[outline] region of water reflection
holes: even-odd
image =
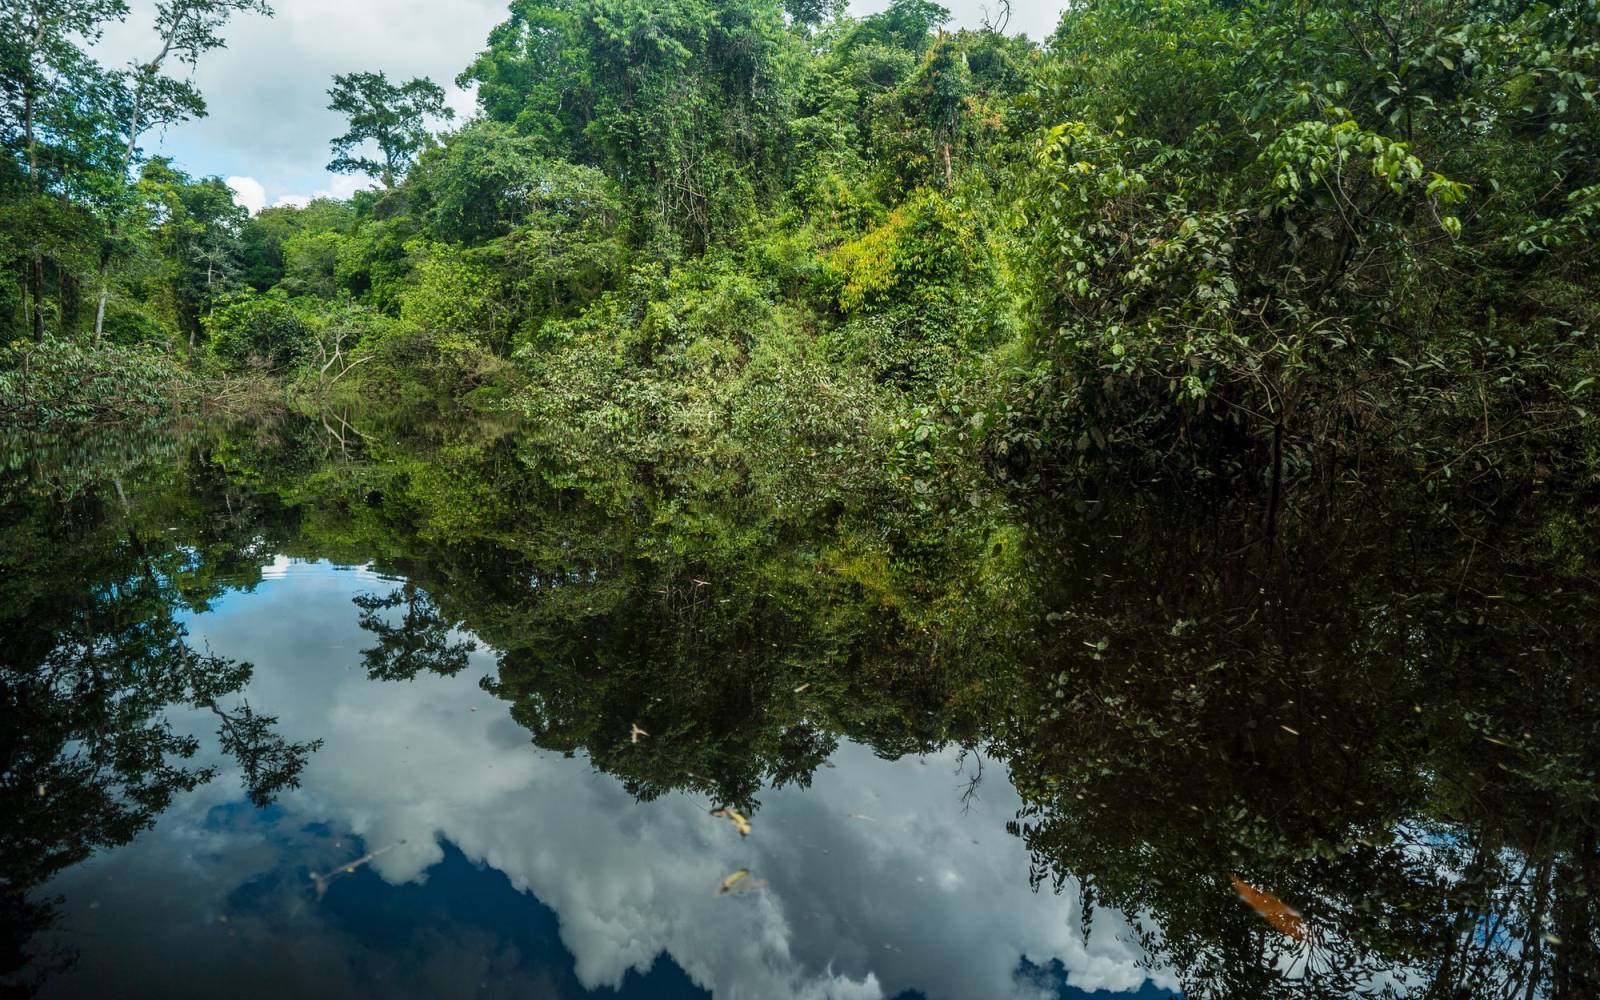
[[[656,987],[682,977],[726,995],[872,997],[920,987],[927,996],[1006,996],[1024,955],[1040,963],[1059,957],[1082,986],[1128,989],[1143,983],[1136,949],[1107,935],[1083,946],[1070,897],[1028,892],[1026,852],[1004,829],[1019,803],[1002,782],[993,783],[962,810],[954,752],[889,762],[854,743],[840,750],[807,791],[776,792],[766,799],[750,839],[707,817],[706,799],[671,793],[644,804],[589,762],[538,750],[478,683],[494,675],[493,656],[474,652],[458,677],[421,675],[407,683],[371,684],[357,651],[371,641],[350,603],[375,583],[365,574],[292,564],[248,594],[225,597],[190,625],[197,638],[219,650],[249,650],[258,667],[247,694],[281,713],[288,737],[326,740],[307,768],[303,788],[284,794],[266,815],[242,808],[224,778],[174,805],[146,838],[77,869],[53,886],[69,898],[101,904],[66,937],[137,924],[84,954],[74,980],[85,985],[133,968],[152,994],[193,992],[194,975],[223,986],[247,953],[264,950],[292,969],[260,979],[263,995],[299,983],[321,993],[367,992],[418,974],[454,993],[476,992],[481,981],[501,992],[527,994],[531,976],[555,977],[562,964],[548,954],[527,969],[518,956],[530,943],[498,923],[423,925],[412,907],[438,905],[429,894],[486,892],[506,908],[533,909],[503,898],[511,890],[528,893],[555,914],[577,985],[657,996]],[[360,870],[330,884],[321,904],[308,894],[308,872],[333,870],[384,844],[390,846]],[[764,892],[718,897],[716,888],[727,874],[744,866],[770,882]],[[150,920],[147,900],[163,898],[180,911]],[[476,874],[476,865],[503,876],[506,892]],[[408,952],[425,957],[416,968],[393,959]],[[386,893],[386,886],[422,885],[410,895]],[[170,937],[189,941],[178,961]],[[191,932],[209,942],[197,954]]]
[[[249,801],[264,806],[277,792],[296,786],[307,756],[318,748],[318,741],[288,742],[276,731],[276,717],[263,714],[238,694],[253,673],[250,663],[218,655],[194,643],[177,615],[187,606],[203,602],[206,594],[191,584],[192,554],[153,537],[116,476],[113,480],[115,507],[104,490],[85,489],[72,466],[68,477],[44,488],[42,502],[30,498],[34,482],[6,480],[0,534],[0,712],[6,722],[0,742],[4,768],[0,789],[0,855],[5,879],[0,889],[7,933],[4,974],[24,965],[29,931],[54,921],[54,905],[36,891],[58,873],[102,848],[124,844],[151,825],[177,798],[212,779],[217,767],[197,760],[201,727],[176,728],[170,714],[181,710],[202,715],[221,755],[236,763]],[[72,960],[70,947],[39,954],[23,983]]]
[[[51,948],[77,949],[80,962],[45,988],[82,994],[115,972],[151,995],[194,992],[197,982],[338,993],[620,990],[636,996],[1073,996],[1079,988],[1211,996],[1588,996],[1600,989],[1599,688],[1591,675],[1600,611],[1584,509],[1535,498],[1452,505],[1406,495],[1292,505],[1269,540],[1246,514],[1114,483],[1040,500],[1011,494],[955,513],[890,512],[877,497],[784,507],[697,488],[668,468],[600,472],[504,426],[369,432],[328,448],[314,420],[224,434],[210,433],[114,462],[27,459],[3,479],[7,698],[58,675],[51,663],[114,634],[138,705],[77,720],[52,745],[45,712],[7,730],[5,782],[8,895],[22,920],[43,924],[50,894],[66,898],[62,930],[33,938],[29,976],[47,969]],[[181,779],[119,827],[94,810],[29,801],[42,745],[64,760],[86,739],[148,741],[148,767],[190,750]],[[1287,937],[1238,900],[1235,878],[1274,894],[1306,914],[1307,940]],[[259,719],[260,758],[217,742],[215,710]],[[79,829],[72,851],[27,862],[24,845]],[[709,813],[721,806],[751,817],[751,837]],[[717,894],[739,869],[764,889]],[[266,811],[245,807],[241,787],[277,801]],[[348,868],[319,896],[311,877]]]

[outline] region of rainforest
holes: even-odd
[[[0,850],[0,991],[3,995],[965,997],[1596,997],[1600,982],[1600,0],[1084,0],[1064,7],[1049,34],[1022,34],[1010,2],[959,18],[931,0],[515,0],[451,82],[389,64],[352,65],[326,79],[328,172],[359,179],[353,193],[248,209],[228,183],[157,151],[163,133],[207,114],[195,67],[226,61],[228,38],[275,13],[266,0],[165,0],[140,6],[146,53],[123,66],[100,58],[100,39],[132,17],[123,0],[0,0]]]

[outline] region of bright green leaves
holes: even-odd
[[[893,299],[904,300],[918,294],[914,286],[955,284],[981,266],[982,241],[972,220],[963,218],[945,198],[926,190],[889,215],[888,221],[830,253],[826,268],[837,283],[839,308],[851,314]]]
[[[1021,260],[1033,291],[1034,348],[1059,379],[1046,409],[1063,450],[1093,427],[1120,426],[1124,443],[1148,432],[1142,454],[1165,453],[1174,430],[1210,476],[1223,460],[1247,483],[1279,466],[1283,434],[1299,449],[1329,428],[1339,407],[1353,406],[1346,428],[1361,426],[1363,403],[1339,394],[1342,383],[1384,384],[1368,367],[1429,350],[1432,358],[1473,352],[1461,335],[1493,323],[1495,298],[1517,300],[1505,309],[1535,319],[1531,341],[1594,327],[1575,250],[1594,241],[1597,119],[1574,113],[1573,61],[1591,19],[1587,7],[1566,20],[1512,10],[1485,0],[1480,16],[1437,4],[1315,5],[1293,18],[1278,10],[1201,2],[1143,3],[1109,1],[1068,10],[1029,107],[1041,126],[1012,191]],[[1529,288],[1507,251],[1515,245],[1525,257],[1550,255],[1555,295],[1544,301],[1516,290]],[[1416,398],[1415,421],[1432,422]],[[1317,431],[1299,423],[1316,411]]]
[[[1115,292],[1103,279],[1103,271],[1120,259],[1125,261],[1133,244],[1118,238],[1116,221],[1150,186],[1149,180],[1138,167],[1137,144],[1128,142],[1121,131],[1105,131],[1083,122],[1067,122],[1053,126],[1040,137],[1032,152],[1033,169],[1025,177],[1017,207],[1036,250],[1049,254],[1055,286],[1076,299],[1091,303]]]
[[[1273,173],[1272,184],[1280,195],[1279,205],[1287,206],[1309,194],[1311,189],[1343,188],[1354,163],[1363,163],[1372,176],[1381,180],[1394,194],[1401,194],[1423,176],[1423,165],[1410,151],[1408,145],[1359,127],[1352,119],[1337,122],[1307,121],[1293,125],[1266,147],[1260,159]],[[1454,194],[1465,190],[1436,174],[1429,192],[1444,189]]]

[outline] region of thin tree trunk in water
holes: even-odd
[[[1281,413],[1273,428],[1273,462],[1266,532],[1268,539],[1274,539],[1276,535],[1278,512],[1281,496],[1281,486],[1283,459],[1282,447],[1283,427],[1283,419]]]
[[[1527,936],[1523,947],[1532,949],[1533,955],[1529,977],[1525,987],[1524,1000],[1533,1000],[1537,996],[1542,974],[1545,945],[1544,923],[1552,886],[1550,878],[1554,862],[1553,851],[1542,860],[1535,873],[1535,905],[1528,922]]]

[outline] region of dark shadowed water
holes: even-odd
[[[830,500],[793,513],[736,493],[689,496],[670,478],[572,467],[504,428],[382,445],[292,419],[268,429],[102,436],[72,447],[11,446],[0,482],[0,843],[7,991],[53,996],[1051,997],[1118,996],[1590,996],[1598,962],[1596,568],[1576,514],[1530,507],[1474,524],[1472,538],[1405,503],[1343,517],[1338,538],[1307,525],[1260,553],[1226,516],[1179,502],[1012,499],[945,514]]]

